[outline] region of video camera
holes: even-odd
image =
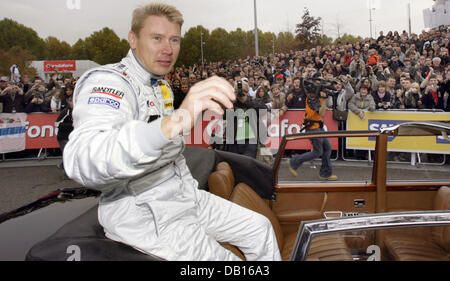
[[[337,99],[337,95],[339,94],[339,91],[335,90],[334,85],[337,83],[333,81],[328,81],[321,78],[313,78],[309,79],[303,79],[302,83],[304,90],[308,93],[307,98],[307,102],[310,108],[319,112],[320,104],[321,93],[325,93],[327,97],[332,96],[334,104]]]
[[[335,90],[334,84],[335,86],[336,82],[332,81],[328,81],[321,78],[312,78],[308,79],[303,79],[302,83],[304,89],[307,93],[311,93],[317,95],[319,97],[321,92],[325,93],[327,96],[331,96],[333,97],[338,95],[339,91]]]

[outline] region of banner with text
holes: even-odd
[[[361,120],[356,114],[349,112],[347,123],[347,130],[376,130],[411,121],[450,121],[450,112],[411,112],[389,111],[376,111],[374,112],[365,112],[365,120]],[[446,140],[441,136],[412,137],[408,136],[396,137],[392,136],[388,138],[388,151],[403,152],[411,152],[434,153],[450,154],[450,141]],[[346,149],[369,150],[374,150],[375,144],[375,138],[347,138]]]

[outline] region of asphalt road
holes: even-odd
[[[58,159],[44,159],[46,160],[12,161],[0,162],[0,213],[8,212],[32,202],[60,188],[79,187],[79,184],[71,180],[64,180],[63,175],[63,171],[57,168],[57,164],[62,160]],[[450,179],[450,165],[438,166],[423,165],[418,167],[407,164],[388,164],[388,179],[407,180]],[[334,173],[338,176],[340,181],[366,181],[371,179],[372,168],[372,164],[367,162],[357,162],[335,161],[333,163]],[[293,177],[289,172],[287,168],[287,161],[283,159],[279,175],[279,179],[283,181],[319,181],[318,177],[320,166],[319,161],[305,163],[302,167],[298,169],[299,177]]]

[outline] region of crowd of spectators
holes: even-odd
[[[287,53],[273,54],[224,62],[211,62],[201,66],[178,67],[165,78],[171,83],[175,96],[175,107],[180,105],[185,95],[193,84],[210,76],[217,75],[225,78],[233,84],[236,80],[242,80],[249,85],[248,95],[252,99],[258,99],[272,104],[272,108],[280,109],[282,113],[289,109],[305,109],[305,94],[301,81],[306,78],[320,78],[333,82],[338,93],[335,108],[342,110],[349,110],[364,118],[364,111],[385,110],[420,110],[425,109],[450,111],[450,103],[448,98],[450,90],[449,28],[442,27],[428,32],[423,31],[420,35],[407,33],[389,32],[385,35],[382,31],[377,39],[367,39],[357,43],[322,46],[301,50],[292,50]],[[328,103],[329,109],[333,108],[333,99],[329,98]]]
[[[41,78],[35,77],[31,82],[27,75],[23,75],[19,81],[10,80],[7,76],[0,77],[0,102],[3,106],[2,111],[4,113],[16,113],[23,112],[27,113],[38,112],[60,112],[69,105],[70,98],[72,95],[76,81],[72,78],[65,78],[60,74],[54,74],[48,83],[45,83]]]

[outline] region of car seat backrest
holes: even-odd
[[[217,165],[217,170],[209,175],[208,181],[209,191],[213,194],[221,197],[227,200],[229,200],[231,194],[234,188],[235,180],[233,173],[230,166],[226,162],[222,162]]]
[[[434,241],[442,247],[445,251],[450,252],[450,226],[446,226],[442,227],[432,227],[432,236]],[[443,185],[439,190],[436,195],[434,202],[434,210],[450,210],[450,188]]]

